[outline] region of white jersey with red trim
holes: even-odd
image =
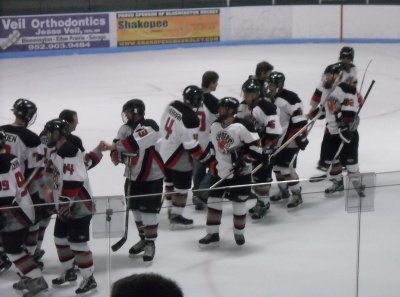
[[[94,211],[92,203],[92,194],[86,167],[84,163],[84,155],[77,147],[66,141],[62,145],[59,149],[52,151],[49,162],[51,160],[53,169],[52,182],[53,197],[57,207],[59,203],[59,197],[64,196],[69,197],[74,203],[72,217],[77,218],[93,214]]]
[[[279,114],[280,122],[283,130],[282,134],[283,134],[279,141],[279,145],[281,145],[291,138],[295,134],[303,127],[307,124],[307,119],[303,112],[303,105],[300,99],[297,94],[291,91],[284,89],[282,89],[280,93],[275,97],[274,103],[279,109]],[[298,148],[296,141],[293,141],[287,145],[288,148]]]
[[[233,168],[231,153],[231,151],[240,148],[243,152],[243,153],[256,160],[260,158],[261,150],[259,134],[254,129],[254,127],[247,120],[236,118],[229,126],[224,127],[219,119],[211,125],[210,141],[215,150],[215,157],[217,161],[216,167],[218,176],[221,178],[228,176]],[[250,174],[252,169],[250,165],[246,172],[242,174]],[[232,174],[228,179],[233,178]]]
[[[115,142],[118,153],[124,152],[128,152],[136,154],[132,158],[131,172],[129,174],[129,166],[125,166],[125,177],[135,181],[153,181],[164,177],[164,165],[162,159],[159,153],[156,149],[157,144],[160,140],[161,137],[159,127],[155,121],[142,118],[134,129],[130,128],[127,124],[121,126],[118,132],[118,140]]]
[[[0,155],[0,183],[1,187],[0,194],[0,212],[6,216],[7,225],[1,231],[13,231],[28,227],[35,221],[35,214],[32,200],[27,190],[21,189],[25,181],[23,175],[20,170],[20,164],[18,159],[15,155],[6,153]],[[14,208],[18,206],[21,208]]]
[[[198,141],[203,150],[206,149],[209,142],[209,135],[211,126],[213,122],[217,119],[218,111],[218,99],[209,93],[204,93],[204,99],[202,103],[199,108],[195,108],[193,109],[197,114],[199,118],[200,122]]]
[[[160,152],[165,165],[168,168],[183,172],[193,170],[192,157],[198,158],[202,153],[202,149],[198,141],[198,137],[200,121],[196,113],[189,107],[182,102],[178,101],[174,101],[165,108],[160,123],[162,138]]]
[[[318,84],[311,99],[310,104],[313,108],[317,108],[319,104],[325,104],[323,103],[325,102],[321,101],[322,94],[326,89],[324,87],[324,74],[322,74],[321,80]],[[341,81],[347,83],[351,85],[357,85],[358,81],[357,76],[357,68],[354,64],[350,64],[350,68],[348,71],[344,70],[342,72],[342,77]],[[335,64],[340,64],[340,62],[339,62]]]
[[[279,117],[279,109],[272,103],[263,99],[253,108],[250,108],[243,100],[239,106],[237,116],[246,120],[253,124],[256,130],[262,138],[262,147],[269,144],[280,135],[282,134],[282,128]]]
[[[42,180],[44,167],[43,157],[44,153],[42,144],[38,135],[26,128],[22,126],[14,124],[11,124],[2,126],[2,127],[6,134],[6,141],[2,148],[7,152],[17,156],[20,164],[20,169],[23,174],[25,179],[29,177],[36,167],[40,168],[35,174],[29,187],[29,192],[32,194],[38,191],[41,185],[44,180]]]
[[[325,89],[323,93],[322,97],[325,103],[324,105],[326,113],[326,119],[327,127],[331,135],[332,134],[339,134],[338,127],[342,124],[350,124],[354,122],[355,116],[359,106],[356,88],[346,83],[342,82],[330,93],[330,89]],[[328,98],[324,98],[328,96]]]

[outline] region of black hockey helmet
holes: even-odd
[[[328,65],[325,70],[324,73],[324,74],[328,74],[328,73],[333,75],[335,74],[339,74],[342,70],[343,69],[341,64],[337,63],[336,64]]]
[[[145,115],[145,106],[144,102],[140,99],[131,99],[123,105],[122,111],[123,113],[127,110],[130,109],[132,114]]]
[[[236,115],[238,111],[239,105],[239,101],[236,99],[232,97],[225,97],[221,99],[220,99],[218,103],[218,106],[221,107],[226,107],[229,115]]]
[[[349,58],[352,62],[354,59],[354,57],[355,53],[353,48],[352,47],[344,46],[340,51],[339,60],[343,59],[344,58]]]
[[[203,99],[203,91],[198,87],[194,85],[190,85],[186,87],[183,92],[183,101],[187,104],[194,105],[192,106],[197,107],[202,103]]]
[[[261,91],[261,86],[259,81],[255,79],[250,78],[244,82],[242,86],[242,91],[248,93],[257,93],[257,95],[259,95]]]
[[[285,77],[283,73],[279,72],[273,71],[269,76],[266,81],[267,83],[271,83],[275,84],[278,88],[283,88],[285,80]]]
[[[47,146],[51,148],[51,147],[55,147],[54,146],[61,136],[68,136],[70,133],[70,126],[69,124],[66,120],[58,118],[47,122],[45,125],[44,130],[48,137]],[[55,132],[57,131],[60,133],[55,138],[54,132]],[[52,135],[49,137],[48,133]]]
[[[14,104],[12,109],[11,109],[16,117],[24,121],[26,127],[30,126],[35,122],[37,114],[37,109],[36,105],[32,102],[26,99],[18,99]]]

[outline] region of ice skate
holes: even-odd
[[[0,258],[0,274],[8,270],[12,266],[12,262],[9,259],[5,253],[1,253]]]
[[[24,276],[19,273],[17,273],[20,277],[20,278],[19,282],[13,284],[13,288],[17,293],[22,294],[24,290],[27,290],[28,283],[31,279],[30,277]]]
[[[240,234],[234,234],[234,237],[237,245],[241,245],[240,246],[245,244],[245,240],[244,235]]]
[[[327,167],[325,161],[323,160],[319,160],[317,164],[317,167],[315,167],[319,170],[327,172],[325,171],[327,171]]]
[[[220,241],[219,233],[216,233],[212,234],[208,234],[203,238],[199,240],[199,246],[201,249],[208,248],[214,248],[219,247],[219,239]]]
[[[94,275],[91,276],[83,279],[79,287],[75,292],[77,295],[78,296],[88,296],[93,295],[97,293],[97,284],[93,276]]]
[[[197,196],[193,196],[192,199],[192,201],[195,206],[195,210],[200,211],[204,209],[205,208],[204,204]]]
[[[266,214],[270,212],[270,204],[269,202],[265,204],[261,201],[257,201],[257,203],[253,208],[252,220],[253,219],[259,219],[263,218]]]
[[[145,250],[145,240],[143,239],[142,241],[142,239],[139,241],[129,249],[129,257],[131,258],[135,258],[135,256],[139,254]]]
[[[290,197],[290,193],[288,189],[282,189],[280,188],[278,193],[275,194],[270,197],[270,202],[272,203],[276,203],[284,199],[288,199]]]
[[[37,260],[41,259],[45,253],[45,250],[37,248],[36,248],[35,252],[33,256],[34,259]]]
[[[300,190],[296,191],[292,191],[292,196],[288,204],[287,205],[288,211],[294,211],[300,209],[302,205],[303,201],[301,194],[301,187]]]
[[[193,227],[193,220],[184,218],[182,215],[172,214],[171,215],[170,224],[170,228],[171,230],[188,229],[192,229]]]
[[[73,286],[77,285],[77,281],[76,283],[77,277],[74,267],[73,267],[62,273],[60,277],[56,277],[58,278],[52,280],[52,287],[55,288],[64,287]]]
[[[155,245],[154,241],[148,240],[145,243],[143,259],[144,263],[145,261],[146,266],[149,266],[152,262],[155,255]]]
[[[327,198],[334,197],[341,197],[344,195],[344,191],[343,178],[339,181],[338,181],[335,179],[330,179],[333,183],[331,187],[327,188],[325,191],[325,197],[329,197]]]
[[[34,279],[29,279],[27,283],[27,288],[25,288],[29,291],[25,293],[24,292],[23,297],[32,297],[37,296],[41,293],[47,293],[48,291],[48,285],[42,276]],[[46,294],[47,296],[50,294]]]

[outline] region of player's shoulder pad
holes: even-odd
[[[301,103],[301,101],[297,94],[291,91],[285,89],[284,88],[279,96],[287,101],[292,105],[294,105],[298,103]]]
[[[158,131],[159,131],[159,127],[157,123],[154,120],[150,119],[145,119],[143,123],[144,126],[148,126],[152,128],[153,130]]]
[[[261,110],[267,115],[277,115],[277,106],[271,102],[268,101],[263,99],[263,100],[260,101],[258,105]]]
[[[69,142],[67,140],[57,151],[57,153],[60,157],[65,158],[72,158],[76,156],[79,150],[79,148],[78,148]]]
[[[175,101],[170,104],[170,105],[179,111],[182,115],[182,121],[185,127],[189,129],[194,128],[196,128],[200,126],[200,121],[195,111],[194,111],[180,101]]]
[[[7,135],[7,132],[13,134],[18,135],[18,136],[25,145],[25,146],[29,148],[33,148],[38,146],[42,143],[38,135],[30,130],[24,127],[20,126],[8,125],[4,125],[6,126],[2,126]]]
[[[256,132],[254,127],[253,123],[252,123],[249,121],[245,119],[236,117],[234,123],[237,123],[242,125],[250,132]]]
[[[345,82],[341,82],[338,86],[344,93],[348,93],[354,95],[357,93],[357,89],[351,85]]]
[[[0,154],[0,174],[4,174],[10,171],[11,168],[14,169],[20,166],[18,159],[15,155],[7,153],[3,154]]]
[[[207,93],[203,95],[204,97],[203,103],[208,109],[211,113],[216,114],[218,113],[218,104],[219,100],[214,96],[210,93]]]

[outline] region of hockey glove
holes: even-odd
[[[274,151],[273,149],[268,146],[266,147],[264,147],[262,151],[262,163],[264,168],[266,169],[270,165],[272,156]]]
[[[208,165],[215,160],[215,152],[213,148],[209,145],[203,152],[201,156],[198,159],[198,161],[206,166],[210,166]]]
[[[233,164],[233,171],[235,175],[242,175],[251,167],[254,160],[245,155],[243,156],[238,158]]]
[[[295,141],[297,145],[301,150],[305,150],[305,149],[309,143],[308,139],[307,138],[307,133],[303,133],[305,132],[301,133],[295,138]]]
[[[117,166],[119,163],[119,159],[117,150],[112,150],[110,153],[111,160],[114,165]]]
[[[348,125],[349,124],[343,124],[339,126],[339,134],[341,138],[344,142],[349,143],[351,142],[352,134]]]
[[[133,166],[137,164],[139,158],[138,154],[134,153],[126,152],[122,152],[119,154],[120,160],[119,158],[120,163],[122,163],[129,166]]]
[[[72,199],[66,196],[60,196],[59,199],[58,215],[61,220],[63,221],[67,221],[73,218],[73,209],[74,203]]]

